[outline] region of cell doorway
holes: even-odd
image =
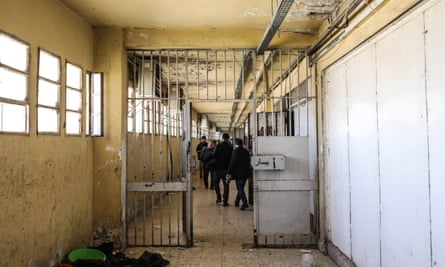
[[[315,125],[313,113],[315,98],[310,92],[306,68],[306,78],[300,80],[301,62],[304,57],[304,50],[271,50],[257,56],[253,50],[234,49],[229,50],[128,50],[128,101],[125,161],[126,174],[123,198],[123,215],[127,246],[168,246],[219,245],[226,242],[259,246],[306,245],[314,243],[316,235],[313,231],[317,219],[316,202],[317,189],[314,182],[310,182],[310,137],[302,141],[306,146],[305,150],[293,143],[285,144],[283,137],[315,135],[311,130]],[[232,141],[236,138],[242,139],[244,147],[250,151],[253,176],[245,187],[251,206],[250,211],[241,211],[233,206],[236,193],[234,183],[230,184],[229,207],[217,206],[215,192],[206,188],[199,174],[199,160],[195,151],[201,136],[206,136],[208,140],[220,141],[223,133],[228,133]],[[285,146],[296,146],[292,150],[302,150],[306,158],[302,163],[306,171],[299,179],[304,181],[289,181],[283,174],[285,170],[276,168],[267,169],[264,162],[272,159],[274,155],[292,158],[295,156],[270,150],[262,143],[270,141]],[[292,218],[283,218],[292,207],[284,205],[277,219],[284,222],[279,228],[266,227],[271,219],[265,215],[270,213],[271,203],[268,199],[277,195],[266,193],[273,191],[280,197],[288,193],[296,201],[295,195],[304,190],[305,207],[292,213]],[[294,227],[292,220],[295,216],[304,217],[305,227]],[[282,177],[276,181],[270,181],[274,177]]]

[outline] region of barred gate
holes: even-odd
[[[293,84],[300,83],[290,72],[297,66],[303,52],[296,50],[271,50],[260,56],[256,55],[254,50],[128,50],[128,112],[126,144],[126,186],[124,220],[127,246],[193,246],[193,206],[191,176],[193,158],[191,152],[199,135],[205,135],[217,140],[221,132],[228,132],[232,136],[244,139],[246,145],[255,155],[257,150],[257,135],[292,135],[299,129],[294,117],[300,106],[295,107],[291,104],[302,100],[302,96],[293,94]],[[257,234],[256,229],[252,229],[253,235]],[[259,224],[255,218],[255,227]]]

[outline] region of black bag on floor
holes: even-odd
[[[73,267],[108,267],[110,266],[108,262],[107,261],[95,260],[77,260],[76,262],[72,263]]]
[[[162,256],[158,253],[151,253],[147,251],[144,251],[144,252],[136,261],[132,266],[133,267],[163,267],[168,265],[169,261],[162,258]]]

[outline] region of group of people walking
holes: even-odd
[[[241,139],[235,139],[235,149],[229,141],[229,135],[225,133],[222,137],[223,140],[217,144],[213,139],[206,143],[206,137],[202,135],[201,140],[196,149],[200,163],[199,169],[200,173],[200,178],[204,179],[204,184],[206,188],[214,189],[216,194],[216,203],[225,206],[229,206],[229,184],[231,180],[236,180],[237,193],[234,204],[242,210],[248,209],[248,203],[244,188],[247,180],[251,174],[250,153],[243,147],[243,143]],[[220,185],[222,181],[223,187],[222,195]],[[209,185],[209,175],[210,177],[210,188]]]

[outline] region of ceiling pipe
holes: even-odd
[[[328,27],[328,28],[317,40],[308,50],[308,56],[312,55],[316,51],[329,39],[328,37],[330,36],[333,31],[338,29],[340,24],[342,23],[344,19],[348,20],[348,16],[355,11],[355,9],[364,1],[362,0],[354,0],[344,12],[339,16],[334,21],[331,26]]]
[[[335,32],[336,30],[340,29],[340,25],[343,23],[347,23],[350,14],[354,13],[362,2],[365,0],[354,0],[344,12],[336,18],[333,22],[327,29],[316,41],[313,45],[306,49],[306,53],[299,53],[298,57],[290,64],[287,69],[283,71],[280,76],[272,83],[271,88],[272,89],[276,87],[280,81],[285,79],[300,62],[302,62],[305,57],[310,57],[328,41]]]
[[[269,45],[272,39],[278,30],[288,13],[291,7],[294,2],[294,0],[281,0],[281,1],[277,9],[274,14],[270,23],[264,34],[262,39],[256,50],[256,54],[258,55],[262,55]]]
[[[313,45],[306,49],[306,53],[300,53],[294,61],[287,68],[276,80],[272,82],[272,86],[270,88],[275,88],[280,80],[284,80],[299,63],[306,57],[311,56],[327,42],[344,21],[349,19],[349,15],[355,12],[359,5],[362,4],[363,0],[354,0],[350,5],[341,15],[336,18],[328,28],[316,41]],[[282,0],[280,3],[280,7],[276,10],[271,23],[265,33],[261,42],[256,51],[258,55],[262,55],[276,32],[287,14],[291,6],[294,1],[290,1]],[[284,4],[288,5],[286,12],[282,15],[281,21],[277,24],[279,19],[277,14],[281,13],[280,10]],[[233,118],[234,114],[233,112],[231,118]],[[232,127],[232,119],[230,123]],[[259,104],[257,102],[257,107]]]
[[[256,55],[263,55],[265,51],[287,15],[290,9],[294,2],[294,0],[281,0],[278,7],[275,12],[269,25],[265,32],[261,41],[256,50]],[[235,99],[238,99],[241,91],[242,90],[249,66],[250,60],[251,60],[250,51],[248,54],[244,55],[242,69],[240,74],[235,92]],[[231,130],[233,126],[237,105],[235,102],[232,107],[232,111],[231,116],[229,130]]]

